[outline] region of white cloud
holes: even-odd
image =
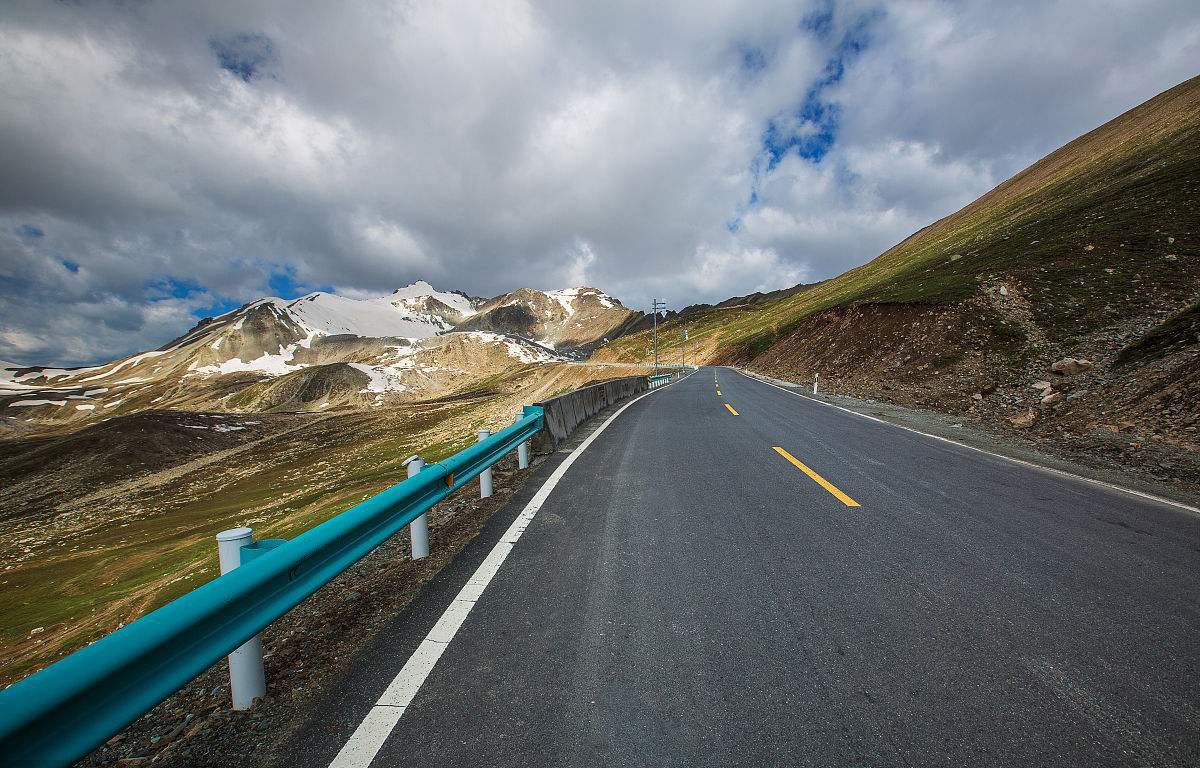
[[[689,272],[682,277],[692,289],[703,295],[723,294],[731,286],[742,286],[735,294],[740,295],[762,291],[768,291],[802,282],[808,277],[808,270],[783,260],[773,249],[732,247],[727,250],[703,244],[695,254],[696,269]]]
[[[589,269],[596,260],[596,256],[589,243],[580,239],[576,244],[576,254],[567,273],[566,286],[571,287],[578,287],[587,286],[591,283]],[[562,286],[545,286],[552,291]]]
[[[1080,13],[1075,3],[837,3],[823,23],[824,2],[546,3],[511,0],[470,7],[453,3],[297,5],[269,0],[232,5],[201,2],[50,4],[27,0],[0,9],[0,249],[0,358],[59,363],[85,362],[161,345],[216,302],[244,301],[269,292],[271,275],[288,274],[299,290],[332,287],[349,295],[377,295],[418,278],[483,296],[528,286],[595,285],[638,307],[661,295],[677,306],[826,278],[869,258],[1074,136],[1189,76],[1200,55],[1200,29],[1194,3],[1153,0],[1102,13]],[[857,29],[864,46],[820,97],[840,110],[835,142],[819,164],[789,154],[764,176],[763,136],[768,124],[795,134],[815,133],[796,113],[849,32]]]

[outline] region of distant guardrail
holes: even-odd
[[[642,368],[664,370],[686,370],[693,371],[698,369],[698,366],[691,364],[669,363],[662,363],[656,364],[652,362],[648,363],[638,362],[620,362],[604,361],[596,362],[588,360],[573,361],[566,364],[573,365],[595,367],[630,368]]]
[[[639,391],[665,385],[681,370],[694,370],[696,366],[675,367],[676,373],[630,378],[641,382],[640,388],[620,379],[576,391],[539,405],[525,407],[516,423],[492,435],[481,431],[479,442],[435,464],[411,463],[409,478],[288,541],[252,541],[248,530],[225,532],[237,535],[237,567],[0,692],[0,766],[69,766],[226,656],[238,652],[261,631],[407,525],[413,524],[414,558],[428,554],[424,513],[479,475],[482,495],[491,495],[491,466],[513,450],[518,450],[521,468],[528,467],[528,442],[545,429],[554,446],[584,420],[602,408]],[[235,704],[238,698],[234,655],[231,659]]]

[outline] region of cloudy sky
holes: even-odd
[[[906,235],[961,206],[1059,145],[1198,72],[1200,9],[1195,0],[865,2],[581,1],[289,3],[7,1],[0,15],[0,359],[29,363],[81,364],[158,346],[204,317],[268,293],[289,297],[315,290],[369,296],[418,279],[483,296],[528,287],[598,286],[637,308],[662,295],[675,307],[825,278],[868,260]]]

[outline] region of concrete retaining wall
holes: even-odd
[[[555,449],[570,436],[581,423],[607,407],[646,391],[648,384],[646,376],[631,376],[617,379],[583,388],[536,404],[543,407],[545,412],[545,428],[535,439],[535,449],[540,452]]]

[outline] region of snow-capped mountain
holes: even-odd
[[[426,339],[454,330],[456,322],[475,314],[473,300],[461,294],[438,291],[424,281],[419,281],[383,297],[368,299],[356,299],[320,292],[289,300],[272,297],[254,301],[226,314],[206,320],[163,349],[190,345],[199,338],[207,341],[191,359],[188,370],[199,375],[226,374],[246,371],[281,376],[307,364],[304,360],[313,356],[313,345],[315,340],[346,336],[367,339]]]
[[[418,281],[385,297],[358,300],[333,294],[317,292],[292,300],[285,300],[272,297],[259,300],[234,311],[243,313],[268,304],[288,319],[309,331],[322,335],[348,334],[366,337],[391,337],[424,338],[453,329],[455,325],[476,312],[471,299],[458,293],[440,292],[424,281]]]
[[[533,340],[566,354],[579,355],[588,351],[635,314],[614,298],[597,289],[589,287],[578,287],[559,290],[543,291],[523,288],[479,304],[476,314],[466,319],[459,327],[491,331]]]
[[[426,281],[418,281],[408,286],[396,290],[388,299],[392,305],[416,316],[439,318],[451,326],[456,325],[476,313],[477,307],[484,299],[473,299],[460,291],[438,292]]]
[[[555,348],[571,353],[594,341],[631,314],[618,301],[592,288],[545,292],[524,289],[487,301],[456,292],[438,291],[422,280],[378,298],[357,299],[317,292],[295,299],[263,298],[202,322],[164,347],[98,366],[70,369],[0,365],[0,417],[56,421],[91,418],[149,408],[268,409],[380,404],[386,395],[415,399],[444,393],[510,368],[562,360]]]

